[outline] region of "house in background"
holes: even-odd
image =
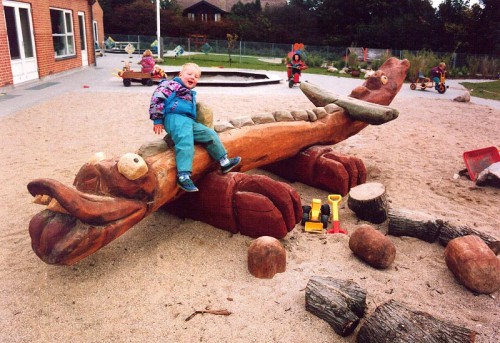
[[[183,10],[183,15],[194,21],[201,21],[205,22],[212,21],[220,21],[227,13],[231,12],[232,7],[239,2],[246,4],[255,2],[255,0],[183,0],[178,0],[177,3]],[[287,3],[287,0],[261,0],[261,7],[283,5]]]
[[[212,4],[204,0],[202,0],[188,7],[183,10],[183,15],[188,17],[189,20],[196,21],[201,21],[205,22],[210,21],[214,21],[216,22],[221,21],[222,17],[226,15],[227,12]]]
[[[29,81],[39,79],[61,72],[96,64],[95,46],[104,41],[103,12],[97,0],[0,0],[0,87],[19,84]]]

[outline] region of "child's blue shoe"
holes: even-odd
[[[238,156],[239,157],[230,158],[229,160],[229,164],[228,164],[225,166],[221,166],[222,173],[225,174],[229,172],[241,162],[241,158]]]
[[[187,192],[196,192],[200,190],[194,185],[194,184],[190,178],[189,178],[182,180],[182,181],[178,179],[177,182],[177,186]]]

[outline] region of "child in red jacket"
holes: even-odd
[[[150,51],[149,49],[144,51],[143,56],[140,62],[141,67],[141,72],[146,73],[152,73],[155,66],[155,61],[152,55],[151,49]]]

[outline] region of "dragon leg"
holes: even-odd
[[[223,175],[218,172],[211,172],[198,182],[199,192],[189,193],[164,206],[168,211],[174,213],[178,216],[201,221],[232,233],[240,233],[249,237],[271,236],[279,239],[285,237],[288,232],[292,230],[302,217],[302,209],[299,195],[291,186],[262,175],[250,175],[242,173],[230,173]]]
[[[312,146],[291,158],[276,162],[263,167],[264,169],[282,177],[292,182],[298,181],[307,185],[345,196],[351,188],[366,182],[367,171],[361,159],[351,156],[344,155],[334,151],[332,147],[328,146]]]

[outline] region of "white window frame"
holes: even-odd
[[[54,8],[50,7],[50,11],[57,11],[62,12],[63,16],[64,32],[60,33],[52,33],[53,40],[54,52],[55,57],[58,58],[71,57],[76,56],[76,48],[75,44],[73,16],[73,11],[58,8]],[[64,47],[61,49],[57,50],[55,44],[57,39],[62,39]],[[52,24],[52,16],[51,18],[51,26]],[[68,17],[70,21],[68,24]]]
[[[221,21],[221,14],[219,13],[215,13],[214,17],[214,21],[216,22]]]
[[[193,13],[188,13],[188,19],[192,21],[196,20],[195,19],[195,14]]]

